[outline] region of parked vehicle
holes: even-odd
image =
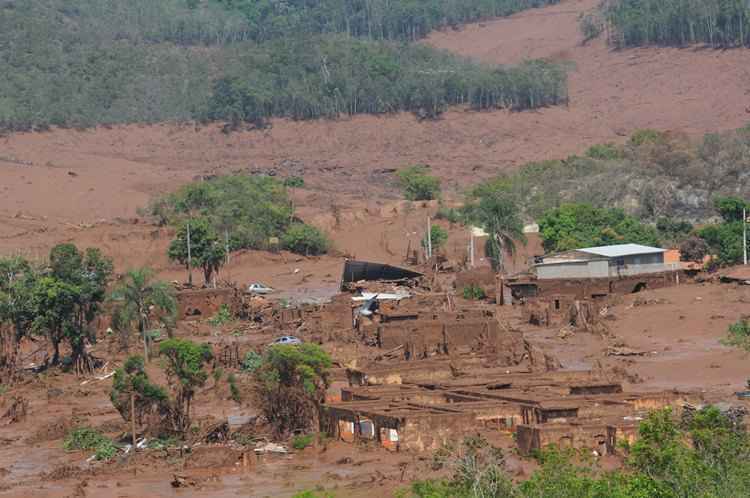
[[[248,285],[247,292],[255,294],[263,295],[273,293],[274,289],[259,282]]]
[[[302,344],[302,340],[296,337],[292,336],[283,336],[274,340],[269,346],[282,344],[285,345],[297,345]]]

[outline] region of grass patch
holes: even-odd
[[[463,298],[469,300],[481,300],[486,298],[486,294],[482,287],[475,284],[471,284],[464,287],[462,291]]]
[[[292,447],[297,450],[302,450],[310,446],[313,442],[315,438],[315,434],[308,434],[304,435],[297,435],[292,438]]]
[[[721,340],[722,344],[729,346],[737,347],[750,352],[750,319],[746,318],[742,318],[728,327],[727,337]]]
[[[96,459],[99,460],[107,460],[113,457],[117,451],[116,445],[108,438],[95,429],[88,427],[79,427],[70,432],[65,438],[63,442],[63,448],[67,451],[90,450],[94,450]]]

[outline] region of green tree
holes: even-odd
[[[258,387],[257,392],[259,407],[277,435],[284,435],[299,429],[315,430],[319,406],[323,401],[329,384],[328,371],[332,364],[329,355],[315,344],[305,343],[300,345],[275,345],[268,348],[264,354],[261,366],[255,370],[254,374]]]
[[[175,393],[173,420],[174,429],[184,433],[190,426],[191,403],[197,389],[205,384],[208,374],[203,367],[213,358],[211,347],[207,344],[197,344],[188,340],[174,338],[161,343],[159,349],[160,355],[166,357],[166,371],[168,382]]]
[[[306,255],[317,255],[326,253],[330,245],[329,241],[323,232],[314,226],[302,223],[295,223],[290,226],[281,238],[281,242],[284,248],[293,252]]]
[[[742,199],[735,197],[720,197],[722,196],[714,198],[714,206],[726,223],[742,221],[743,209],[747,215],[750,215],[750,203]]]
[[[485,248],[487,255],[490,259],[494,270],[500,272],[504,271],[504,254],[514,255],[516,248],[516,242],[526,243],[526,238],[523,231],[523,224],[515,200],[502,183],[495,183],[483,185],[471,192],[463,209],[466,219],[480,227],[489,235]]]
[[[643,224],[620,209],[596,208],[589,204],[564,204],[557,208],[548,211],[539,221],[540,230],[545,250],[550,251],[564,251],[586,247],[630,243],[635,243],[653,246],[659,246],[659,239],[656,229],[649,225]]]
[[[176,319],[177,304],[172,287],[166,282],[155,280],[153,270],[144,267],[127,271],[122,282],[112,291],[111,300],[118,305],[113,314],[113,326],[127,337],[134,324],[144,343],[144,357],[149,360],[151,320],[155,310],[161,318],[171,336],[171,329]]]
[[[443,247],[447,241],[449,236],[447,230],[446,230],[438,225],[433,224],[430,228],[430,241],[433,250],[437,250]],[[427,237],[424,237],[421,242],[423,248],[427,248],[428,244]]]
[[[201,268],[203,272],[205,285],[209,285],[213,282],[212,278],[226,261],[226,254],[224,246],[207,218],[200,217],[184,221],[178,228],[175,239],[171,242],[168,251],[169,258],[185,265],[188,270],[188,225],[190,233],[190,257],[192,267]]]
[[[171,410],[169,399],[167,393],[163,388],[152,383],[146,373],[143,358],[139,356],[132,356],[127,359],[122,368],[116,369],[110,394],[110,400],[125,421],[130,421],[134,426],[143,424],[145,418],[154,417],[161,421],[170,416]],[[133,438],[135,439],[136,428],[133,432]]]
[[[715,256],[716,263],[722,266],[729,266],[742,262],[743,256],[743,246],[742,242],[743,232],[743,227],[741,222],[736,221],[712,225],[708,225],[701,228],[697,231],[697,235],[703,239],[708,246],[711,252]]]
[[[436,177],[429,174],[429,167],[422,165],[416,165],[400,170],[397,174],[403,194],[406,199],[414,201],[431,200],[438,199],[441,193],[440,180]]]
[[[95,340],[94,331],[90,329],[90,325],[99,312],[106,295],[106,287],[113,269],[111,260],[103,256],[98,249],[89,248],[82,255],[73,244],[61,244],[53,248],[50,253],[50,270],[48,274],[39,279],[34,287],[31,300],[35,317],[32,325],[36,332],[45,334],[52,345],[54,350],[52,365],[58,364],[60,356],[59,344],[67,339],[72,351],[71,358],[78,371],[91,370],[92,366],[85,350],[86,343]]]
[[[3,345],[0,360],[0,370],[2,374],[4,383],[12,382],[17,372],[16,365],[20,341],[32,333],[35,316],[35,309],[33,305],[33,292],[39,278],[39,271],[25,259],[18,257],[0,258],[0,335]]]

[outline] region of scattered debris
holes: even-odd
[[[270,442],[258,445],[253,451],[257,454],[264,454],[268,453],[281,454],[288,454],[288,449],[282,445]]]
[[[622,357],[635,356],[643,356],[647,354],[646,352],[626,347],[611,347],[606,350],[605,355],[608,356],[618,356]]]
[[[181,475],[173,474],[173,479],[170,483],[172,487],[176,488],[193,487],[197,484],[195,480],[186,476]]]

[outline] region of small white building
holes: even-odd
[[[531,267],[538,279],[604,278],[612,278],[670,271],[677,269],[675,264],[668,264],[664,262],[664,249],[636,244],[622,244],[607,246],[585,248],[544,256],[541,261]]]

